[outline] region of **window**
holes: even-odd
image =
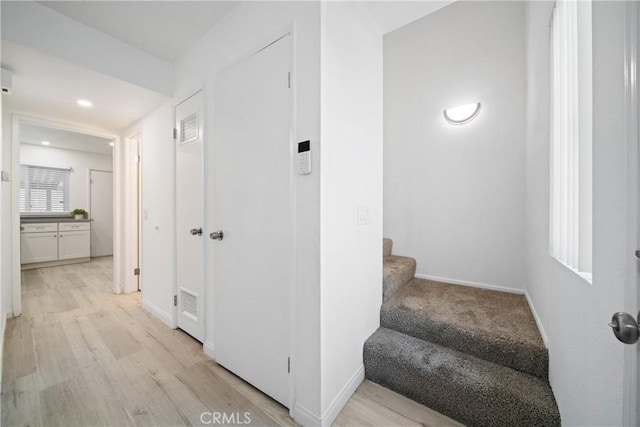
[[[591,1],[557,0],[553,11],[551,30],[551,71],[552,79],[551,108],[552,112],[551,125],[550,253],[556,259],[587,280],[591,282],[592,264],[592,68]]]
[[[69,205],[69,185],[70,169],[57,168],[40,166],[24,165],[20,165],[19,209],[21,213],[66,213],[70,212]]]

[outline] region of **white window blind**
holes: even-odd
[[[592,260],[592,71],[591,1],[558,0],[553,11],[551,29],[552,33],[551,60],[552,82],[551,105],[552,114],[551,123],[550,254],[569,268],[588,280],[591,280]]]
[[[66,213],[70,212],[69,205],[69,185],[70,169],[28,165],[20,165],[20,169],[19,208],[21,213]]]

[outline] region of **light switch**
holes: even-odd
[[[365,206],[358,206],[358,218],[357,216],[358,221],[358,225],[365,225],[369,224],[369,208]]]

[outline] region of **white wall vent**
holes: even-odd
[[[181,120],[180,125],[180,143],[182,144],[190,142],[198,139],[198,118],[197,113],[195,113]]]

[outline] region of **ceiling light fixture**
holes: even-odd
[[[481,103],[471,103],[473,104],[468,104],[450,108],[444,110],[444,116],[447,122],[451,123],[449,124],[460,125],[465,124],[473,120],[479,113],[481,107]]]
[[[50,145],[50,142],[48,141],[41,141],[42,146],[43,145],[48,146]]]
[[[79,99],[77,102],[77,104],[83,107],[84,107],[88,108],[93,106],[93,103],[90,101],[82,99]]]
[[[112,147],[114,147],[114,142],[109,142],[109,145]]]

